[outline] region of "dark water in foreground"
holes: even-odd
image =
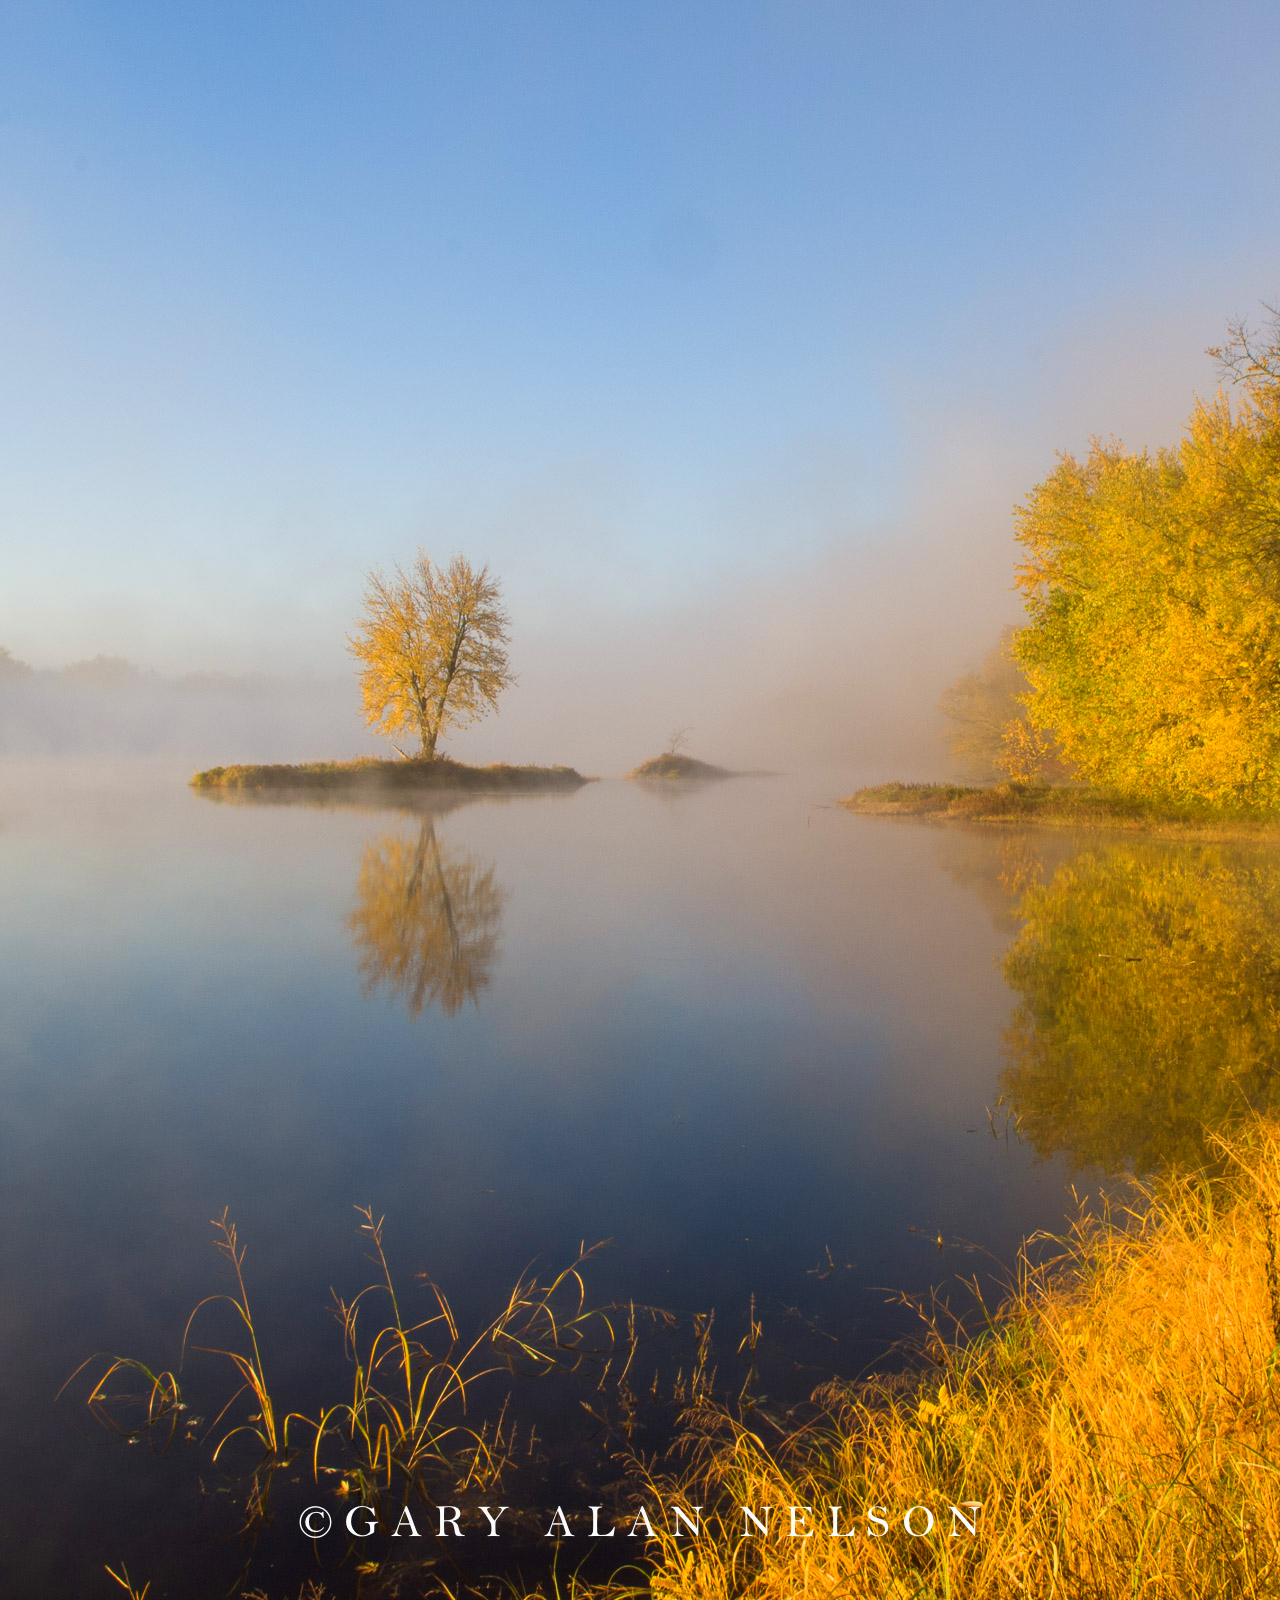
[[[583,1241],[612,1240],[586,1273],[591,1299],[648,1301],[689,1317],[715,1309],[719,1381],[737,1387],[751,1295],[763,1326],[759,1386],[772,1407],[791,1405],[829,1374],[856,1374],[916,1324],[892,1296],[1008,1265],[1026,1233],[1061,1226],[1082,1173],[1197,1154],[1201,1124],[1267,1098],[1276,1058],[1278,897],[1267,855],[935,828],[854,818],[827,805],[849,780],[750,779],[676,792],[607,781],[568,796],[465,800],[428,817],[374,808],[222,804],[192,795],[174,773],[10,772],[0,793],[3,1285],[0,1331],[0,1566],[6,1595],[119,1594],[102,1567],[123,1560],[152,1595],[237,1593],[242,1560],[221,1474],[194,1445],[162,1455],[111,1437],[86,1414],[83,1382],[53,1403],[60,1384],[94,1350],[175,1367],[187,1313],[221,1286],[208,1223],[228,1208],[248,1249],[246,1273],[276,1404],[306,1410],[342,1397],[349,1382],[329,1289],[349,1296],[369,1280],[353,1205],[385,1213],[388,1253],[409,1299],[422,1269],[446,1290],[462,1323],[490,1316],[531,1258],[561,1265]],[[275,1486],[276,1529],[259,1546],[250,1578],[275,1596],[317,1569],[295,1522],[302,1505],[339,1502],[304,1479]],[[554,1435],[583,1430],[580,1400],[528,1399],[549,1445],[548,1493],[576,1507],[598,1498],[590,1469],[556,1464]],[[208,1357],[189,1368],[193,1408],[215,1412],[234,1387]],[[1002,1089],[1021,1121],[1006,1139]]]

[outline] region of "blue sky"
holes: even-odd
[[[0,641],[44,665],[103,649],[155,664],[341,670],[341,642],[367,565],[458,547],[495,561],[534,654],[573,618],[600,641],[696,606],[719,617],[762,615],[775,588],[827,635],[809,596],[877,571],[880,626],[925,566],[951,575],[924,608],[958,658],[1007,614],[1008,507],[1053,460],[1095,431],[1167,440],[1214,372],[1202,353],[1228,316],[1280,291],[1280,11],[1273,5],[678,3],[500,3],[10,3],[0,13],[0,230],[4,569]]]

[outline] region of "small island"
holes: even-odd
[[[190,785],[197,790],[222,794],[267,793],[284,794],[371,791],[407,796],[422,792],[458,790],[497,793],[574,790],[591,781],[569,766],[515,766],[504,764],[473,766],[444,757],[393,760],[368,756],[345,762],[333,761],[291,765],[235,765],[214,767],[194,774]]]
[[[296,797],[301,794],[414,797],[426,793],[501,793],[574,790],[591,781],[569,766],[469,765],[444,756],[438,742],[449,728],[463,728],[497,707],[497,696],[515,682],[507,658],[508,622],[498,583],[485,564],[476,569],[460,554],[441,565],[421,551],[407,572],[396,566],[389,576],[375,569],[367,575],[362,616],[347,646],[361,664],[360,681],[366,724],[389,739],[398,759],[370,757],[299,764],[235,764],[196,772],[190,786],[217,797]],[[395,744],[392,735],[418,741],[418,754],[412,756]]]
[[[647,780],[716,780],[729,778],[737,775],[727,769],[701,761],[686,755],[669,751],[642,763],[624,776],[628,779]]]

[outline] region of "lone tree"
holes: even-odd
[[[367,577],[362,621],[347,645],[361,663],[360,677],[366,722],[392,741],[397,734],[418,738],[423,759],[435,759],[440,734],[448,727],[465,727],[496,707],[498,694],[516,681],[507,664],[508,618],[502,606],[500,587],[485,565],[475,570],[465,558],[456,554],[446,567],[436,565],[421,551],[407,573],[396,566],[389,578],[376,568]]]

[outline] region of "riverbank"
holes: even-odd
[[[752,1413],[707,1412],[691,1418],[692,1472],[651,1489],[705,1507],[709,1525],[697,1541],[664,1536],[651,1592],[670,1600],[792,1600],[799,1595],[1007,1600],[1033,1595],[1070,1600],[1139,1593],[1153,1600],[1215,1600],[1277,1593],[1280,1571],[1280,1414],[1274,1371],[1280,1331],[1274,1228],[1280,1200],[1280,1124],[1259,1122],[1225,1152],[1227,1174],[1171,1177],[1140,1198],[1133,1214],[1083,1221],[1047,1267],[1022,1262],[1014,1292],[971,1343],[935,1324],[926,1371],[916,1381],[877,1379],[823,1390],[818,1417],[790,1432]],[[742,1507],[772,1506],[778,1527],[744,1538]],[[808,1513],[812,1538],[788,1538],[790,1506]],[[860,1528],[855,1537],[831,1537],[831,1506],[839,1506],[839,1529]],[[977,1526],[971,1536],[950,1507]]]
[[[837,803],[856,814],[978,823],[1032,824],[1076,828],[1098,828],[1165,832],[1182,837],[1280,837],[1280,819],[1268,814],[1242,812],[1216,812],[1204,807],[1160,805],[1083,787],[1006,783],[983,787],[952,784],[891,783],[861,788]]]
[[[371,757],[344,762],[323,762],[294,765],[235,765],[198,771],[190,780],[192,788],[208,792],[294,792],[335,794],[374,791],[406,795],[429,791],[520,792],[576,789],[592,781],[568,766],[513,766],[502,764],[477,767],[443,758],[432,760],[387,760]]]

